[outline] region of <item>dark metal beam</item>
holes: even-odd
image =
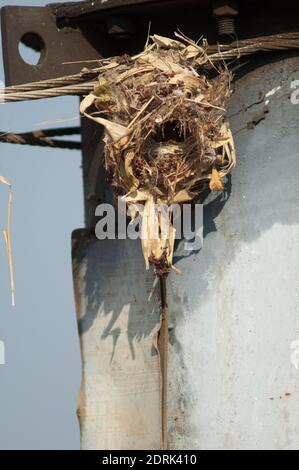
[[[212,0],[107,0],[103,2],[99,0],[89,0],[84,2],[57,3],[42,7],[16,7],[10,6],[1,8],[1,24],[6,85],[14,85],[43,80],[79,73],[83,67],[93,66],[87,61],[99,59],[103,56],[120,55],[124,53],[133,54],[142,49],[145,43],[150,21],[152,33],[172,36],[174,31],[179,29],[195,40],[202,36],[206,37],[211,45],[218,41],[216,21],[213,17]],[[239,15],[236,22],[236,33],[239,39],[248,38],[298,30],[298,20],[299,5],[297,0],[285,0],[283,4],[278,0],[239,0]],[[30,65],[24,62],[19,53],[19,44],[21,40],[36,49],[42,44],[41,58],[37,65]],[[125,34],[114,34],[122,23],[124,31],[129,23],[133,26],[128,29],[129,33],[124,41]],[[116,40],[116,35],[123,40]],[[294,14],[289,15],[290,8]]]
[[[81,21],[86,19],[91,20],[99,15],[104,16],[121,13],[135,13],[141,11],[166,8],[170,9],[183,6],[185,8],[189,6],[201,7],[211,5],[214,0],[108,0],[104,1],[98,0],[85,0],[87,1],[75,2],[53,3],[48,5],[58,20],[64,22],[68,22],[72,20],[76,20]]]

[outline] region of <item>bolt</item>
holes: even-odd
[[[134,23],[129,17],[123,16],[114,16],[107,19],[107,31],[108,35],[115,39],[120,40],[128,39],[136,32],[136,28]]]
[[[213,17],[217,19],[218,31],[218,36],[230,36],[235,35],[235,18],[239,12],[237,3],[233,1],[225,0],[221,0],[214,2],[213,9]]]

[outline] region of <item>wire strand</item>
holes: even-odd
[[[65,149],[74,150],[81,150],[81,142],[77,142],[73,141],[65,140],[52,139],[51,137],[56,137],[68,135],[74,135],[82,133],[80,127],[71,127],[69,128],[51,129],[32,131],[34,132],[18,133],[14,133],[0,132],[0,143],[5,143],[46,147]]]
[[[92,69],[73,75],[62,77],[26,84],[7,87],[0,93],[0,103],[14,102],[40,99],[71,95],[83,95],[92,91],[96,82],[96,78],[100,72],[108,68],[112,68],[118,65],[117,61],[109,65],[105,65],[108,59],[98,60],[99,67]],[[290,33],[285,33],[251,39],[247,39],[235,41],[228,45],[215,44],[208,47],[209,59],[212,62],[222,62],[223,60],[239,58],[243,56],[249,56],[257,53],[264,52],[282,51],[299,49],[299,32],[294,32]],[[140,53],[132,58],[138,58]]]

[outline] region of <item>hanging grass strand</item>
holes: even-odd
[[[7,226],[3,233],[4,237],[9,266],[10,278],[11,296],[12,302],[12,306],[15,306],[15,285],[14,280],[13,261],[11,243],[11,219],[12,197],[12,186],[10,182],[4,177],[0,175],[0,182],[5,185],[9,187],[8,203],[7,214]]]

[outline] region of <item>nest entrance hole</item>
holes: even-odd
[[[156,142],[161,143],[165,143],[170,141],[175,142],[183,142],[188,138],[190,134],[188,131],[184,133],[180,123],[177,119],[172,121],[168,121],[161,125],[157,125],[153,132],[152,137]]]

